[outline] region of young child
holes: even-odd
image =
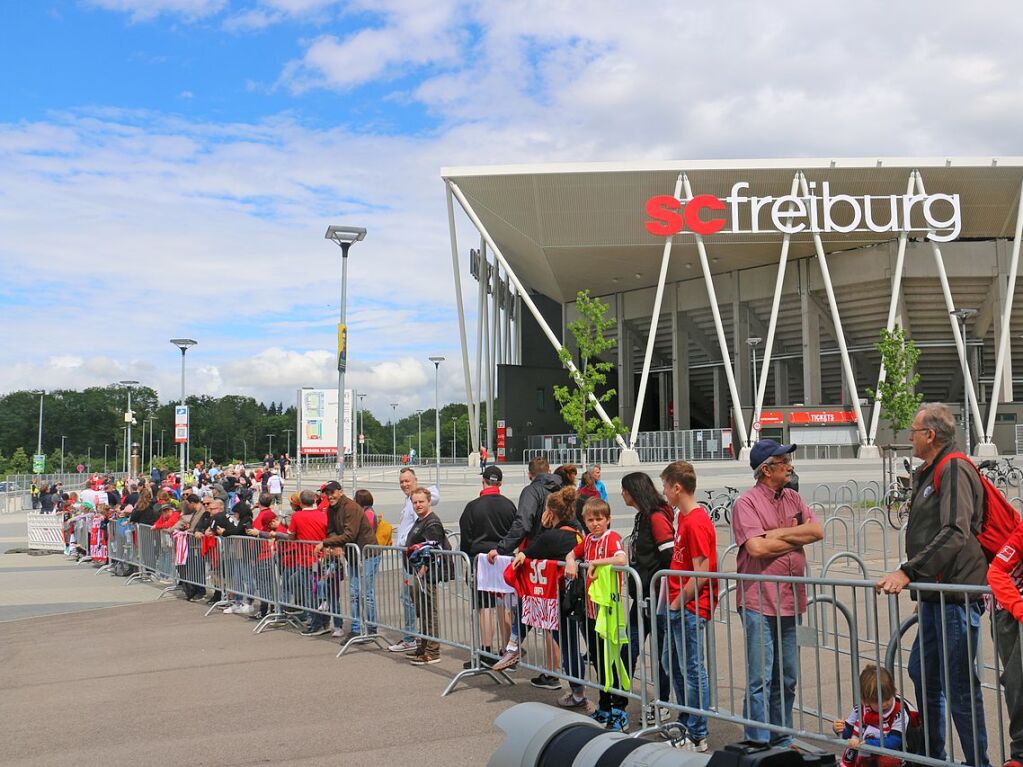
[[[603,565],[627,566],[628,562],[621,538],[617,532],[610,530],[611,514],[609,504],[598,497],[591,497],[583,505],[583,519],[589,532],[581,543],[576,546],[566,557],[565,578],[577,578],[579,559],[587,564],[586,594],[587,622],[587,645],[590,659],[602,688],[599,694],[598,707],[591,717],[611,730],[624,731],[628,729],[628,716],[626,710],[628,699],[603,688],[610,682],[614,688],[621,689],[622,682],[619,678],[606,679],[604,657],[604,641],[596,634],[595,623],[596,613],[589,595],[589,587],[597,575],[596,570]],[[620,593],[621,585],[619,576],[618,587]]]
[[[835,733],[848,740],[848,747],[841,758],[840,767],[859,767],[870,764],[880,767],[900,767],[902,760],[898,758],[859,753],[858,748],[860,744],[897,750],[910,750],[906,738],[913,723],[914,715],[919,716],[908,702],[896,694],[893,678],[887,669],[869,665],[861,673],[859,679],[861,703],[855,707],[845,720],[835,720],[834,725]],[[881,712],[877,711],[881,700]]]
[[[1002,767],[1023,767],[1023,662],[1019,623],[1023,621],[1023,536],[1022,522],[1009,537],[989,565],[987,580],[992,590],[996,603],[992,618],[993,630],[1002,673],[1000,681],[1009,717],[1009,758]]]

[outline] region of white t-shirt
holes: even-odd
[[[283,491],[283,484],[281,478],[277,475],[271,475],[267,483],[267,489],[270,494],[281,494]]]

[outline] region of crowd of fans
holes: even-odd
[[[629,684],[648,635],[655,631],[662,653],[655,680],[657,697],[703,711],[711,706],[705,632],[718,600],[717,532],[706,510],[696,500],[697,476],[692,464],[679,460],[662,469],[659,488],[645,472],[627,473],[621,480],[621,498],[633,514],[631,533],[623,539],[614,529],[599,465],[580,473],[572,464],[551,469],[542,457],[528,463],[529,481],[515,502],[502,495],[502,469],[484,466],[479,496],[466,505],[459,522],[458,548],[474,563],[471,579],[478,608],[481,662],[496,672],[512,670],[522,661],[527,634],[537,631],[544,671],[529,681],[538,688],[562,691],[562,679],[571,680],[557,705],[586,712],[610,729],[629,729]],[[380,551],[369,544],[394,545],[401,553],[401,638],[387,648],[420,666],[439,662],[438,585],[447,579],[436,552],[452,548],[434,508],[441,501],[437,487],[420,487],[413,467],[402,468],[398,482],[405,498],[394,534],[373,508],[373,494],[361,489],[350,499],[336,481],[293,495],[282,509],[283,464],[254,473],[237,466],[200,469],[184,489],[173,474],[147,477],[124,486],[98,477],[82,494],[58,495],[54,505],[72,522],[84,512],[100,518],[82,551],[102,561],[102,520],[121,520],[195,538],[244,536],[262,539],[255,567],[269,569],[273,541],[308,541],[290,552],[281,576],[287,595],[313,594],[313,605],[291,617],[308,637],[329,633],[346,641],[377,628],[375,585]],[[1010,767],[1023,767],[1023,707],[1020,624],[1023,614],[1023,526],[989,566],[976,539],[985,522],[985,490],[969,461],[954,452],[955,423],[944,405],[924,405],[910,430],[914,455],[924,461],[916,473],[906,540],[906,562],[875,585],[879,592],[896,594],[911,583],[982,585],[990,579],[997,597],[994,618],[1010,722]],[[871,757],[862,746],[922,751],[940,760],[946,758],[946,704],[968,765],[988,765],[983,695],[976,663],[984,601],[913,590],[921,621],[908,665],[918,708],[898,693],[887,671],[870,666],[859,675],[860,703],[833,727],[849,743],[842,762],[849,767]],[[745,738],[775,746],[790,746],[799,669],[796,629],[807,609],[807,590],[797,582],[739,581],[735,597],[746,638]],[[821,523],[793,485],[792,446],[761,439],[752,449],[749,461],[755,484],[736,501],[731,520],[739,574],[765,577],[806,575],[805,547],[824,538]],[[274,608],[271,598],[224,594],[219,589],[207,597],[211,603],[231,602],[224,611],[259,618]],[[707,750],[707,717],[692,713],[678,716],[685,749]],[[338,619],[347,545],[361,551],[359,573],[347,575],[352,622],[347,633]],[[657,573],[669,569],[703,574],[665,578],[655,606],[646,600]],[[204,587],[187,582],[178,564],[183,599],[206,597]],[[586,697],[587,663],[599,689],[596,704]],[[655,706],[639,713],[644,726],[659,721]],[[926,722],[927,742],[916,736],[921,721]]]

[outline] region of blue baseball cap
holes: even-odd
[[[755,470],[768,459],[772,457],[784,455],[794,452],[797,448],[797,444],[782,445],[771,439],[762,439],[753,445],[750,452],[750,462],[751,468]]]

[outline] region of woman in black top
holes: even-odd
[[[633,529],[628,539],[628,555],[631,566],[637,571],[643,594],[635,595],[635,584],[632,578],[627,579],[631,596],[629,618],[629,644],[622,648],[623,659],[633,676],[640,650],[652,628],[649,621],[644,622],[642,637],[639,630],[638,610],[643,605],[645,616],[651,613],[644,608],[653,576],[657,571],[670,569],[674,545],[674,512],[655,487],[648,474],[633,471],[622,478],[623,498],[627,506],[636,510]],[[660,648],[667,640],[666,613],[657,610],[656,627]],[[669,679],[661,663],[657,663],[658,693],[666,695],[670,692]],[[651,719],[651,711],[643,712],[644,719]]]
[[[55,498],[53,488],[48,485],[43,485],[39,492],[40,513],[52,513],[54,509],[54,500]]]

